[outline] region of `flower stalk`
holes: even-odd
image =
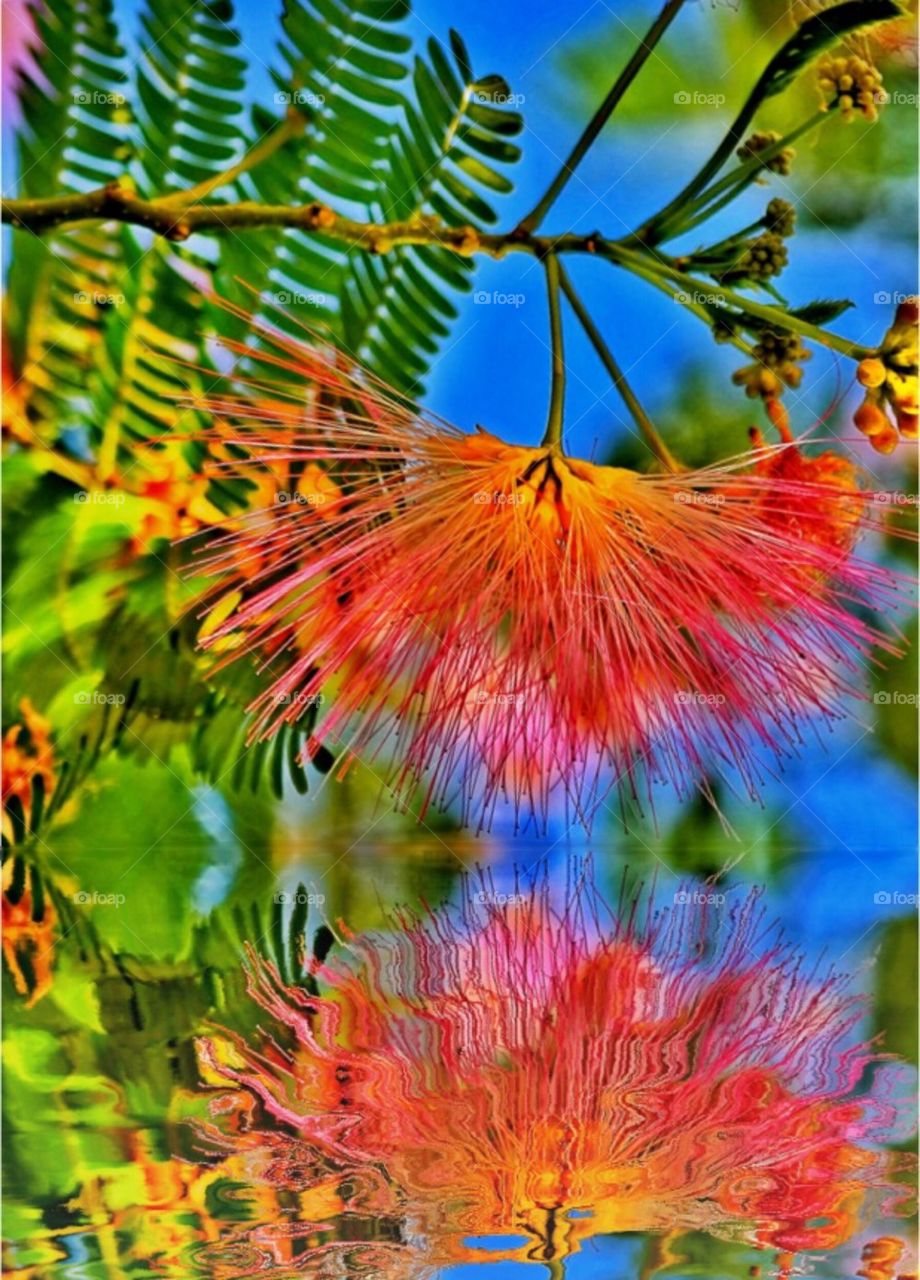
[[[623,372],[571,282],[565,268],[560,268],[561,287],[577,318],[638,427],[643,439],[665,470],[676,473],[683,469],[670,451],[636,397]]]
[[[689,186],[658,214],[653,216],[636,234],[637,241],[650,247],[693,229],[710,218],[734,200],[759,174],[764,172],[769,162],[819,124],[831,118],[825,110],[819,110],[801,125],[765,148],[758,156],[735,167],[694,198],[689,198]]]
[[[565,162],[536,206],[519,224],[517,232],[530,234],[538,228],[568,183],[587,152],[595,141],[643,66],[683,5],[684,0],[667,0],[661,11],[579,138]]]
[[[563,421],[565,390],[565,368],[563,336],[559,292],[560,288],[561,267],[556,254],[549,254],[545,260],[545,266],[548,295],[550,331],[552,353],[550,402],[546,430],[542,442],[545,446],[563,449]]]
[[[769,324],[798,334],[858,362],[870,356],[873,351],[840,335],[824,329],[780,307],[762,303],[737,293],[723,284],[716,285],[689,275],[670,260],[659,254],[639,254],[619,244],[611,244],[606,248],[611,259],[633,271],[640,266],[664,279],[700,294],[709,296],[720,305],[728,304]]]

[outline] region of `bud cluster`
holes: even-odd
[[[862,360],[857,369],[857,379],[866,390],[865,398],[854,416],[854,424],[868,439],[877,452],[885,454],[892,452],[901,438],[913,440],[918,437],[918,298],[906,299],[898,306],[894,323],[886,334],[876,355]]]
[[[746,393],[751,399],[759,397],[772,398],[780,394],[784,386],[794,388],[799,386],[803,377],[802,363],[811,357],[811,352],[804,347],[798,335],[787,331],[764,330],[760,333],[758,342],[753,349],[754,363],[736,370],[732,376],[734,384],[745,388]]]
[[[854,55],[824,58],[818,67],[818,86],[831,97],[826,107],[839,109],[842,119],[849,123],[858,112],[870,123],[878,118],[878,104],[884,100],[881,72],[865,58]]]
[[[780,141],[781,135],[776,131],[754,132],[737,150],[737,155],[744,163],[757,158]],[[796,151],[791,147],[784,147],[763,162],[763,168],[783,176],[789,176]]]

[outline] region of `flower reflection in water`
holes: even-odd
[[[544,1263],[554,1275],[587,1238],[611,1233],[696,1231],[778,1252],[784,1271],[797,1255],[834,1248],[853,1237],[873,1212],[899,1209],[897,1158],[878,1145],[903,1134],[905,1082],[901,1068],[855,1034],[864,1008],[837,973],[817,973],[769,927],[757,893],[732,907],[721,894],[678,893],[667,911],[626,895],[612,911],[584,877],[559,905],[545,876],[509,895],[497,894],[487,880],[467,881],[459,906],[395,915],[389,932],[345,938],[336,958],[313,965],[302,986],[285,986],[273,966],[250,953],[249,991],[272,1020],[256,1043],[231,1031],[200,1039],[199,1054],[205,1080],[220,1090],[201,1133],[243,1183],[288,1205],[283,1221],[240,1231],[229,1255],[223,1245],[209,1252],[209,1267],[228,1277],[279,1267],[332,1277],[341,1265],[379,1276],[423,1275],[471,1254],[469,1236],[514,1235],[508,1256]]]

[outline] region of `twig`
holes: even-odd
[[[667,0],[663,8],[581,135],[564,164],[537,205],[520,223],[518,229],[520,233],[531,233],[537,229],[573,175],[576,168],[600,133],[629,87],[682,6],[685,0]]]
[[[550,401],[547,425],[542,444],[562,448],[563,415],[565,392],[565,368],[563,338],[559,294],[560,280],[562,269],[556,254],[549,254],[545,260],[548,295],[552,357],[552,375]]]
[[[574,288],[564,268],[560,267],[560,281],[561,287],[575,314],[635,421],[649,448],[668,471],[679,472],[682,468],[670,451],[636,397],[628,383],[623,372]]]

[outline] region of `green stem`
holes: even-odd
[[[743,240],[749,237],[756,231],[762,230],[766,222],[763,218],[739,230],[719,241],[687,256],[687,260],[692,261],[693,265],[711,261],[719,261],[725,250],[735,247]]]
[[[623,372],[577,293],[565,269],[560,266],[560,279],[561,287],[576,316],[611,378],[615,386],[635,421],[647,445],[665,468],[672,472],[679,472],[682,468],[669,450],[630,387]]]
[[[735,167],[694,199],[696,179],[687,186],[662,210],[647,221],[636,233],[636,239],[647,245],[654,245],[687,231],[706,220],[738,196],[743,188],[764,171],[766,163],[817,125],[831,117],[824,109],[818,111],[804,123],[763,150],[758,156]],[[723,198],[712,204],[724,192]],[[727,154],[720,162],[719,168],[726,158]]]
[[[637,268],[635,274],[676,302],[703,322],[711,330],[713,323],[711,315],[702,304],[689,299],[685,292],[679,290],[669,282],[658,277],[651,273],[640,273]],[[753,358],[753,349],[752,344],[733,331],[730,335],[726,334],[726,342],[744,354],[747,358]]]
[[[657,44],[681,8],[685,0],[667,0],[663,8],[581,135],[562,167],[539,202],[518,226],[518,233],[531,233],[537,229],[573,175],[574,171],[598,136]]]
[[[115,222],[143,227],[172,241],[186,240],[195,233],[222,233],[238,229],[293,228],[333,240],[354,249],[379,256],[403,245],[433,245],[468,258],[480,253],[498,259],[511,252],[539,257],[556,252],[600,253],[605,240],[595,232],[521,238],[515,231],[488,233],[469,225],[449,225],[437,217],[425,215],[392,222],[360,222],[339,213],[330,206],[316,201],[303,205],[279,205],[248,201],[225,203],[189,201],[186,193],[150,200],[138,197],[127,178],[88,192],[68,193],[34,199],[5,199],[0,202],[3,222],[38,235],[56,228],[86,222]]]
[[[215,191],[234,182],[239,176],[255,168],[278,150],[290,139],[304,132],[306,121],[302,115],[291,109],[286,117],[275,126],[233,166],[190,188],[162,196],[154,202],[165,205],[177,203],[185,205],[204,200]]]
[[[711,296],[722,304],[726,303],[771,325],[775,330],[794,332],[858,362],[874,354],[872,350],[841,336],[824,330],[786,311],[745,297],[722,285],[715,285],[686,274],[660,257],[641,254],[611,243],[606,247],[611,258],[635,273],[640,266],[683,286],[683,290]]]
[[[111,221],[144,227],[171,240],[183,240],[198,232],[225,232],[235,228],[292,227],[341,243],[348,248],[372,254],[384,254],[402,245],[433,245],[465,257],[481,254],[501,259],[506,253],[522,253],[549,260],[561,253],[582,253],[606,258],[642,276],[653,270],[658,277],[676,281],[681,289],[692,287],[702,294],[717,294],[781,330],[790,330],[859,361],[873,352],[768,305],[761,304],[688,276],[661,255],[648,253],[634,234],[621,240],[609,240],[600,233],[521,237],[517,232],[486,233],[469,226],[450,226],[435,217],[416,217],[392,223],[362,223],[345,217],[327,205],[316,202],[306,205],[268,205],[250,201],[231,204],[173,203],[139,198],[126,182],[114,182],[97,190],[36,199],[2,200],[2,222],[40,234],[54,228],[87,221]]]
[[[552,376],[548,419],[542,445],[563,448],[563,420],[565,389],[565,371],[563,337],[559,295],[561,266],[557,256],[551,252],[545,259],[552,352]]]
[[[763,170],[763,162],[771,159],[818,125],[830,119],[830,114],[822,110],[817,112],[802,125],[780,139],[769,148],[765,148],[758,160],[748,161],[732,170],[688,206],[676,232],[666,231],[667,238],[673,238],[674,234],[683,233],[706,221],[736,198],[756,177],[757,173]]]
[[[630,268],[633,274],[681,305],[685,309],[702,321],[708,329],[712,327],[712,317],[703,305],[690,298],[683,289],[679,289],[668,281],[661,278],[648,270],[635,266]],[[748,357],[753,358],[752,345],[734,332],[726,341]],[[615,261],[611,260],[611,265],[618,265]]]

